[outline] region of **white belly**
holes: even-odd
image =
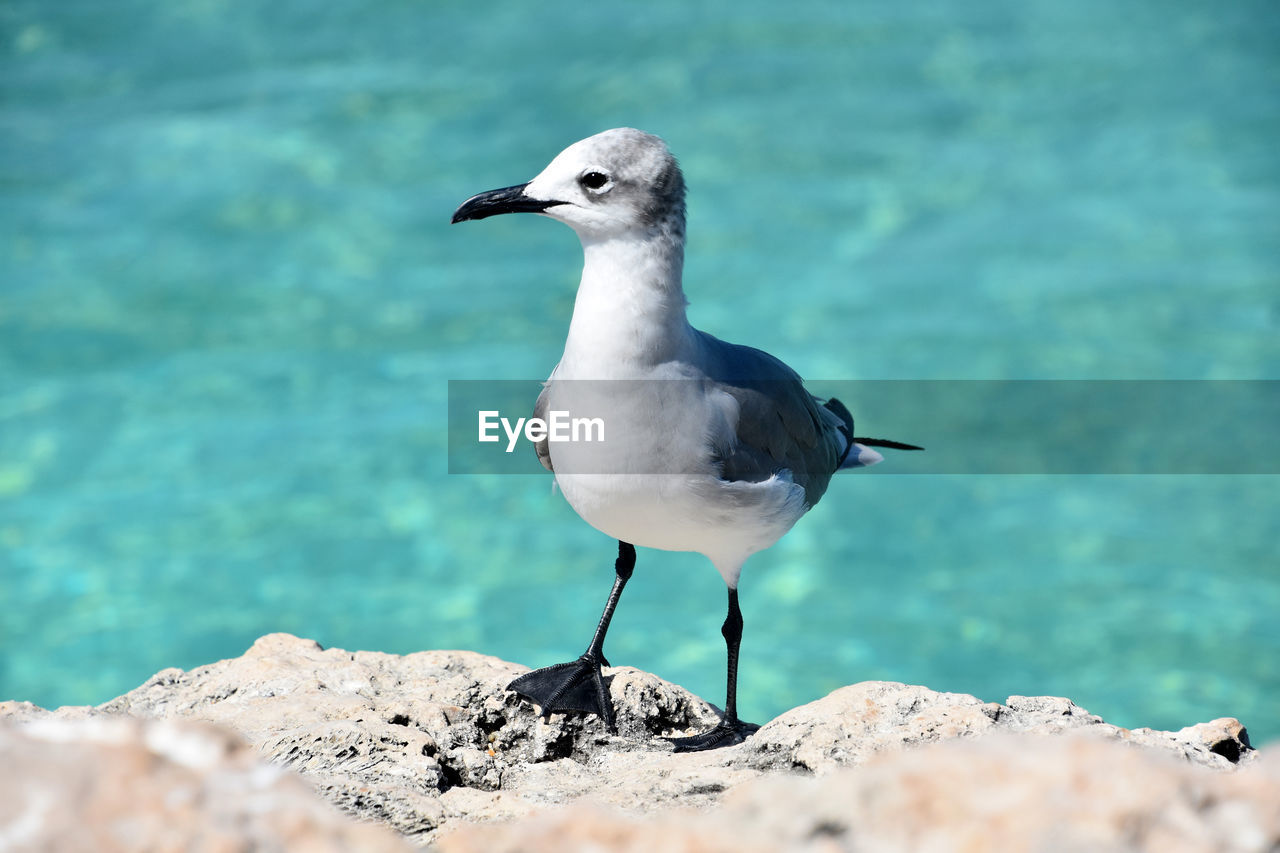
[[[708,393],[702,384],[693,380],[558,381],[548,385],[548,409],[604,419],[604,441],[551,442],[548,447],[558,483],[569,504],[585,521],[610,536],[635,545],[665,550],[699,552],[711,559],[730,585],[736,585],[740,565],[749,555],[774,544],[805,511],[803,490],[784,474],[756,484],[720,480],[716,448],[734,434],[738,409],[729,395]]]

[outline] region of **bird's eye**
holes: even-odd
[[[609,177],[604,173],[592,170],[585,173],[580,177],[579,182],[586,188],[592,190],[599,190],[605,187],[609,182]]]

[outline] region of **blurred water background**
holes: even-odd
[[[448,476],[445,450],[448,379],[540,379],[558,360],[581,262],[573,233],[539,217],[505,217],[451,229],[448,215],[470,193],[527,180],[570,141],[616,125],[660,133],[681,159],[691,190],[687,287],[695,326],[774,352],[812,379],[1280,379],[1280,7],[1264,2],[1023,2],[613,4],[194,0],[47,3],[7,0],[0,20],[0,696],[49,704],[104,702],[166,666],[190,667],[241,653],[259,634],[284,630],[348,649],[470,648],[536,666],[574,657],[585,647],[610,583],[614,544],[579,520],[542,476]],[[1276,476],[845,476],[785,540],[746,564],[742,714],[757,722],[858,679],[893,679],[1000,701],[1011,693],[1066,695],[1119,725],[1171,727],[1237,714],[1260,741],[1280,737],[1280,500]],[[609,658],[656,672],[718,702],[723,692],[723,583],[701,556],[644,551],[609,636]],[[862,430],[912,439],[909,427],[852,402]]]

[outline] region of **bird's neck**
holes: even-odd
[[[609,378],[681,358],[693,335],[686,318],[686,302],[681,283],[683,256],[682,234],[674,235],[665,229],[642,235],[630,235],[600,240],[583,237],[584,267],[559,375],[567,371],[584,378]]]

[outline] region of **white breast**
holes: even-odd
[[[666,550],[700,552],[712,560],[730,585],[736,585],[740,565],[749,555],[774,544],[805,511],[804,492],[784,474],[759,483],[726,482],[720,479],[716,451],[734,436],[738,406],[729,395],[709,389],[675,366],[649,374],[657,378],[618,380],[564,380],[558,370],[547,390],[548,411],[568,411],[572,416],[601,417],[604,422],[604,441],[550,442],[549,449],[558,484],[569,503],[585,521],[610,536],[636,545]]]

